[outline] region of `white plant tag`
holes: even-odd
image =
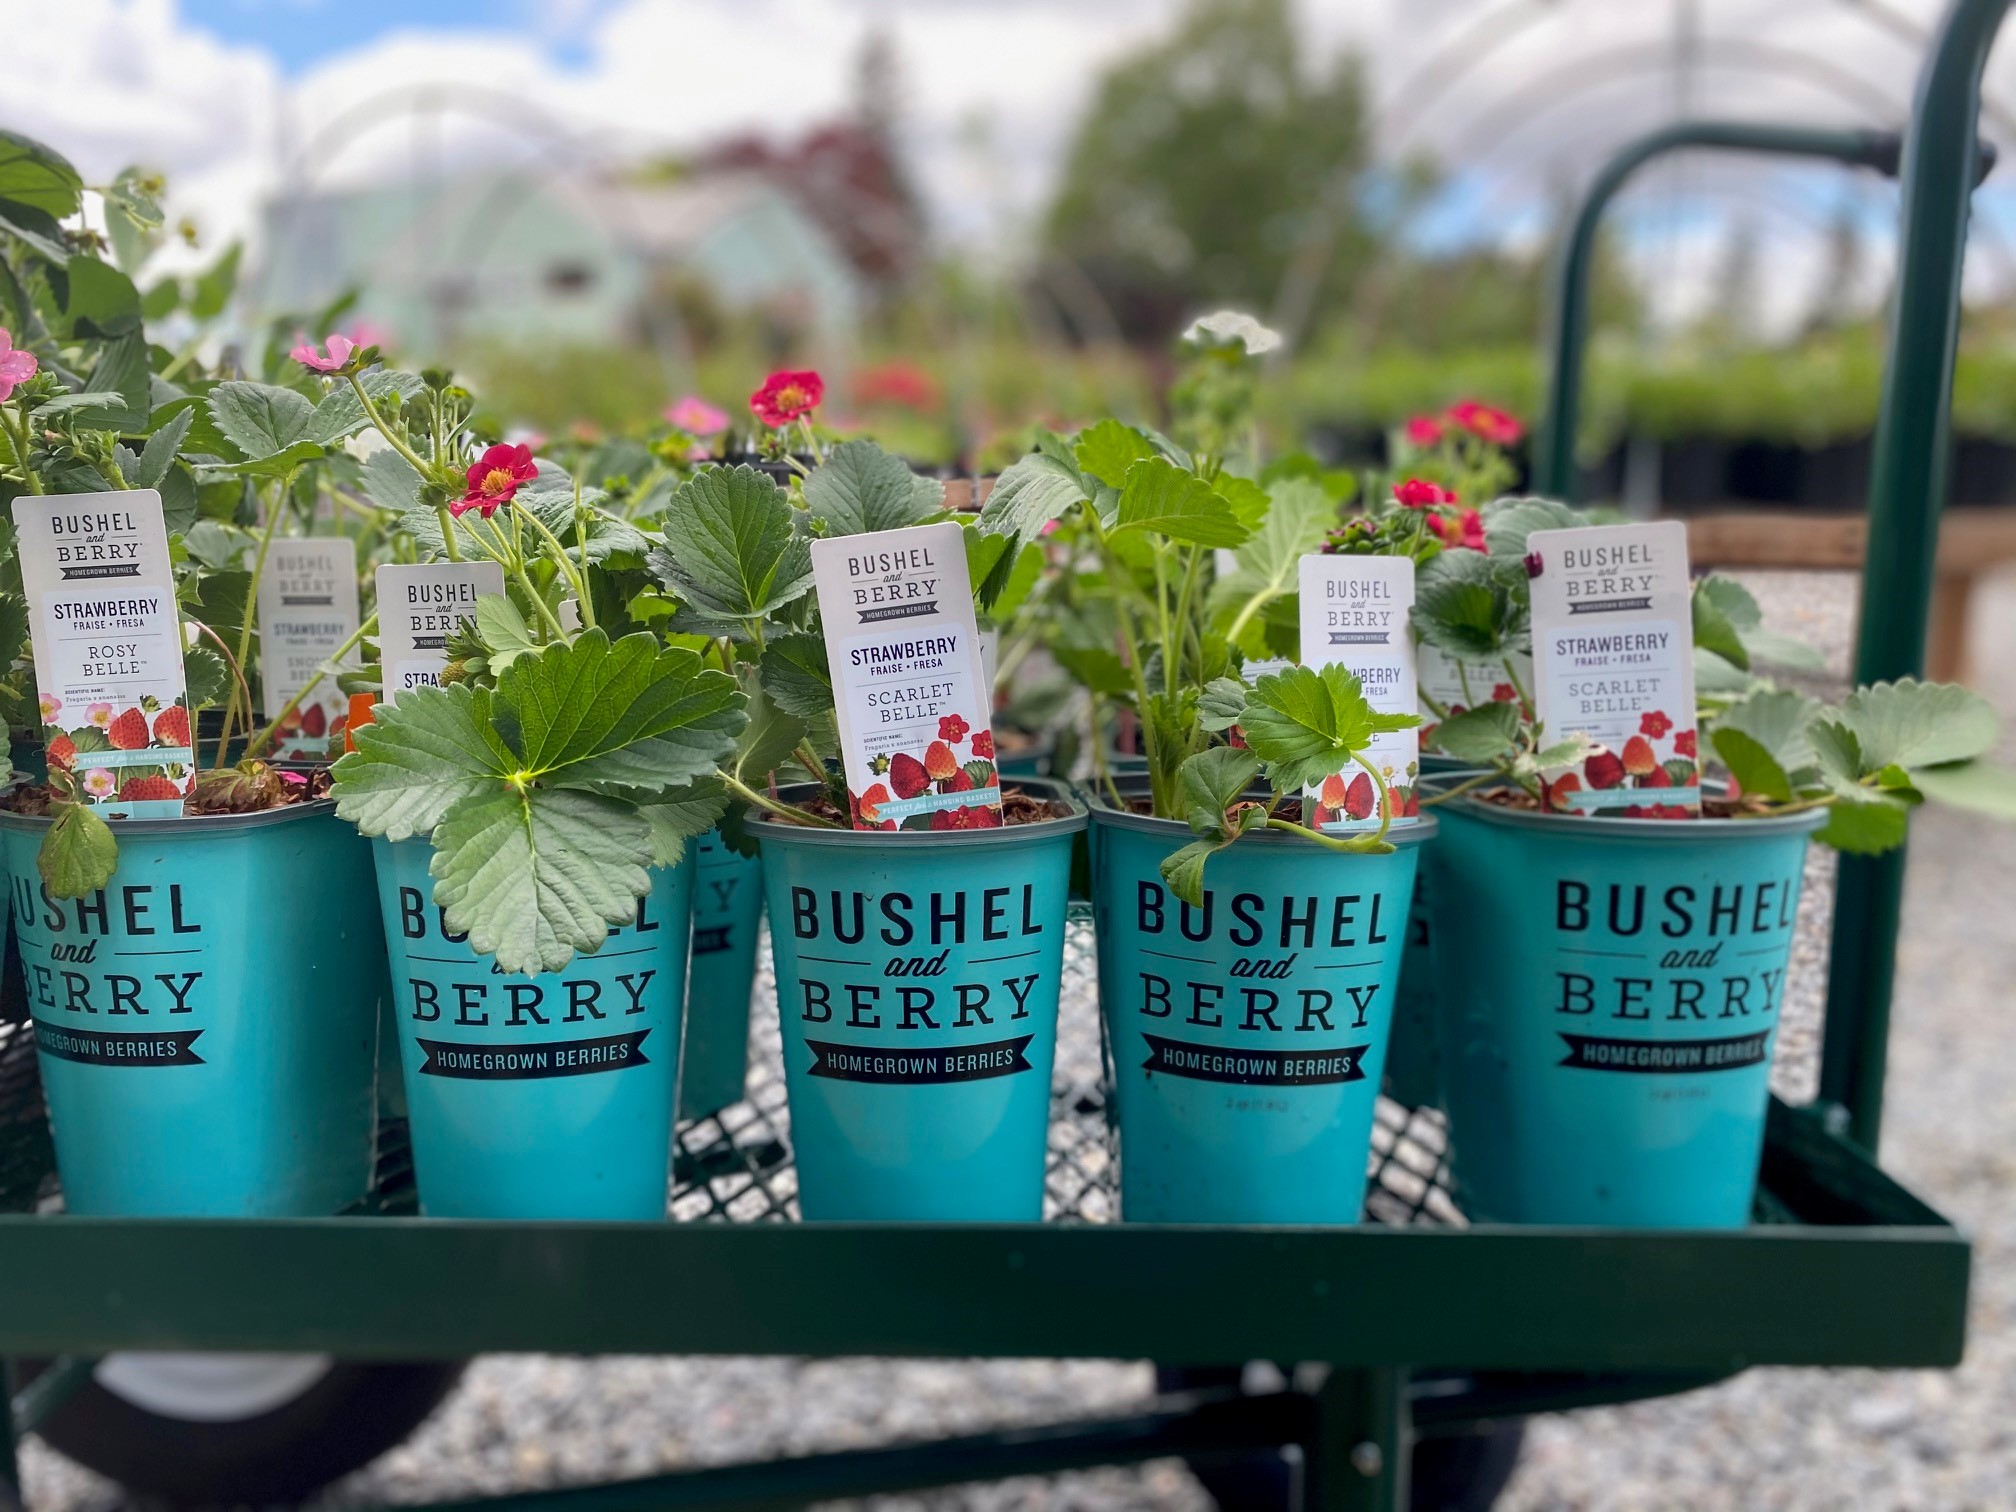
[[[991,690],[973,609],[962,528],[950,522],[813,541],[811,551],[835,701],[842,757],[856,829],[919,829],[999,827],[1003,815],[991,727]]]
[[[160,496],[153,490],[19,497],[12,506],[30,620],[44,741],[50,765],[75,772],[80,796],[112,817],[179,817],[194,778],[195,762],[183,656],[183,640]]]
[[[1405,557],[1309,554],[1299,560],[1300,661],[1311,669],[1339,663],[1357,677],[1372,708],[1383,713],[1414,714],[1418,700],[1409,613],[1414,599],[1414,563]],[[1380,822],[1377,784],[1356,763],[1305,792],[1305,820],[1313,827],[1333,833],[1377,828]],[[1364,754],[1386,781],[1393,823],[1419,818],[1415,788],[1419,770],[1417,729],[1378,735]]]
[[[392,705],[399,693],[425,686],[438,686],[440,672],[447,662],[446,641],[461,621],[474,621],[476,600],[483,594],[503,594],[502,566],[488,561],[380,565],[376,571],[381,661],[384,684],[380,702]]]
[[[277,721],[296,695],[356,632],[361,621],[354,541],[349,537],[277,539],[269,547],[258,590],[263,712],[269,722]],[[325,757],[332,725],[340,728],[348,703],[332,674],[321,679],[276,732],[273,749],[278,757]],[[356,666],[361,660],[353,647],[341,665]],[[257,554],[248,553],[248,570]]]
[[[1529,539],[1533,643],[1536,673],[1535,697],[1545,745],[1583,732],[1605,749],[1549,780],[1552,806],[1571,812],[1675,819],[1698,816],[1700,805],[1688,550],[1685,524],[1670,521],[1534,532]]]

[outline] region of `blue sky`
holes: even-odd
[[[401,30],[508,32],[520,36],[542,36],[557,62],[575,61],[575,38],[600,6],[593,0],[567,5],[543,4],[536,0],[183,0],[182,13],[188,23],[227,41],[255,45],[268,52],[289,76],[298,76],[319,61]]]

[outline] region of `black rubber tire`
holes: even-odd
[[[1523,1420],[1482,1421],[1466,1431],[1417,1439],[1412,1453],[1410,1492],[1411,1512],[1488,1512],[1511,1478],[1525,1437]],[[1222,1512],[1294,1512],[1298,1469],[1280,1452],[1188,1459],[1185,1463]],[[1242,1373],[1236,1368],[1182,1369],[1157,1368],[1158,1389],[1164,1392],[1219,1388],[1237,1384]]]
[[[295,1504],[402,1442],[428,1417],[460,1379],[467,1362],[379,1363],[340,1361],[293,1399],[258,1415],[231,1421],[195,1421],[156,1414],[90,1381],[37,1428],[37,1434],[65,1456],[121,1484],[137,1498],[178,1507]],[[19,1376],[24,1382],[46,1366],[47,1361],[19,1361]]]

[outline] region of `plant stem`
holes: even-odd
[[[36,495],[44,494],[45,490],[41,480],[29,463],[28,456],[30,423],[24,409],[20,416],[18,428],[12,424],[7,425],[9,442],[29,492]],[[6,409],[0,406],[0,423],[6,423]]]
[[[264,750],[271,742],[276,732],[298,708],[305,699],[322,681],[332,667],[377,629],[378,616],[375,610],[328,659],[293,696],[276,717],[254,735],[248,743],[245,755],[249,759]]]
[[[355,374],[347,375],[347,380],[355,393],[367,418],[398,454],[412,466],[424,482],[438,471],[432,464],[422,460],[406,441],[391,430],[374,402],[362,386]]]
[[[781,803],[749,787],[725,769],[716,769],[729,791],[751,805],[791,822],[811,827],[842,828],[837,823]]]
[[[1494,768],[1476,775],[1455,786],[1420,801],[1422,807],[1437,806],[1493,781],[1504,780],[1505,774]]]
[[[202,621],[191,619],[201,632],[215,642],[235,681],[236,691],[243,691],[248,711],[251,703],[249,692],[238,664],[232,657],[230,649],[215,630]],[[215,767],[220,770],[225,764],[224,759],[227,750],[230,730],[228,719],[225,731],[219,742]],[[192,761],[197,753],[197,741],[195,732],[192,727],[191,738]]]
[[[1532,709],[1532,704],[1515,670],[1511,656],[1508,654],[1501,659],[1511,686],[1523,709]]]
[[[456,521],[446,503],[436,507],[442,532],[445,552],[451,562],[461,562],[464,560],[455,541]]]
[[[583,576],[577,574],[565,547],[544,524],[533,510],[518,508],[514,501],[513,510],[514,527],[521,516],[530,522],[534,529],[551,547],[557,559],[557,565],[584,606],[588,596]],[[577,480],[576,488],[577,528],[578,530],[579,484]],[[585,570],[585,544],[583,548]]]
[[[249,655],[258,589],[273,538],[294,484],[301,470],[298,466],[286,475],[278,495],[269,507],[252,566],[244,616],[239,631],[234,665],[240,669],[239,684],[244,685],[243,666]],[[221,769],[235,723],[237,695],[235,688],[226,705],[222,735],[219,742],[216,767]],[[248,735],[253,724],[253,711],[247,686],[245,716]]]

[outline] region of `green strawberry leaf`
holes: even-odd
[[[1750,664],[1749,651],[1715,594],[1707,589],[1707,579],[1697,584],[1691,596],[1693,637],[1697,648],[1713,652],[1738,669],[1748,671]]]
[[[307,397],[291,389],[234,379],[218,385],[207,398],[208,409],[220,432],[253,461],[269,458],[301,442],[312,441],[315,407]]]
[[[806,633],[772,638],[766,645],[760,662],[763,686],[771,701],[780,709],[805,719],[832,710],[835,701],[823,639]]]
[[[1882,682],[1850,692],[1842,708],[1842,719],[1858,737],[1864,773],[1895,763],[1908,768],[1970,760],[1993,748],[2000,726],[1992,707],[1982,697],[1959,685],[1923,683],[1911,678],[1893,683]]]
[[[1912,774],[1916,788],[1927,801],[2016,822],[2016,772],[1976,761],[1919,768]]]
[[[635,921],[637,900],[651,885],[647,869],[656,855],[652,829],[635,806],[610,797],[559,788],[515,788],[492,783],[482,795],[461,799],[441,820],[434,831],[434,899],[445,911],[448,930],[467,933],[471,949],[494,956],[501,971],[529,974],[562,970],[578,951],[592,951],[604,941],[610,927]]]
[[[1199,698],[1198,707],[1199,722],[1206,729],[1215,733],[1235,726],[1243,715],[1249,690],[1244,682],[1233,678],[1218,678],[1207,684]]]
[[[1488,556],[1472,551],[1442,551],[1419,571],[1412,622],[1425,642],[1463,658],[1498,658],[1515,649],[1514,637],[1524,625],[1526,615]]]
[[[903,528],[926,522],[943,511],[943,483],[915,474],[907,464],[868,440],[853,440],[835,445],[804,483],[805,504],[810,517],[824,523],[826,536],[838,537]]]
[[[663,543],[652,550],[647,562],[663,583],[704,619],[744,630],[813,588],[809,542],[795,531],[788,498],[765,473],[744,464],[733,468],[705,467],[676,489],[668,505]]]
[[[368,422],[363,406],[347,380],[339,380],[334,388],[315,404],[306,437],[329,446],[340,443],[366,426]],[[410,398],[425,387],[424,379],[418,374],[376,368],[359,376],[359,382],[381,414],[388,418]]]
[[[1710,730],[1711,742],[1721,751],[1720,732],[1737,731],[1766,756],[1780,783],[1789,782],[1789,775],[1814,764],[1816,758],[1811,731],[1823,708],[1817,701],[1793,690],[1757,691],[1720,713]],[[1744,790],[1762,792],[1734,764],[1730,764]],[[1755,760],[1745,747],[1745,761]]]
[[[718,778],[705,778],[670,794],[624,795],[635,800],[650,832],[652,851],[651,867],[679,866],[686,855],[686,841],[708,831],[721,821],[728,809],[727,791]]]
[[[1442,753],[1457,760],[1482,766],[1493,764],[1517,749],[1520,720],[1518,705],[1509,701],[1492,701],[1445,719],[1435,729],[1435,746]]]
[[[1260,761],[1252,751],[1220,746],[1194,755],[1185,760],[1178,771],[1179,788],[1187,822],[1194,833],[1205,838],[1225,838],[1227,833],[1226,811],[1259,777]]]
[[[1074,506],[1088,502],[1091,496],[1085,480],[1069,461],[1041,450],[1025,455],[1001,472],[981,511],[979,527],[984,534],[1005,535],[1024,542],[1033,540],[1044,528]]]
[[[1910,802],[1899,797],[1862,788],[1837,789],[1837,800],[1827,811],[1827,821],[1814,837],[1819,841],[1847,854],[1878,855],[1902,844],[1907,836]]]
[[[117,865],[118,845],[108,824],[87,804],[61,801],[54,805],[54,818],[41,843],[37,857],[37,868],[50,893],[59,898],[83,898],[108,884]]]
[[[517,660],[499,674],[496,695],[502,710],[517,717],[514,743],[521,753],[517,770],[559,786],[592,792],[616,786],[663,792],[710,773],[733,748],[746,718],[736,681],[725,672],[703,668],[698,652],[683,647],[660,650],[653,636],[639,632],[612,642],[597,628]]]
[[[1528,537],[1536,531],[1583,527],[1590,523],[1587,516],[1560,502],[1534,497],[1513,497],[1495,501],[1482,511],[1488,555],[1493,559],[1520,561],[1528,554]],[[1446,555],[1464,555],[1459,552]]]
[[[417,689],[402,695],[394,705],[379,704],[373,721],[354,731],[356,750],[343,756],[332,769],[332,790],[339,814],[366,835],[399,840],[432,834],[445,813],[459,801],[480,799],[500,787],[502,777],[519,769],[519,759],[494,725],[492,689],[462,685]]]
[[[1718,727],[1711,732],[1711,741],[1722,760],[1745,794],[1780,801],[1790,801],[1794,795],[1792,783],[1785,768],[1766,744],[1742,729],[1734,727]]]
[[[500,671],[520,656],[538,651],[540,647],[524,615],[507,596],[484,593],[477,598],[475,614],[477,632],[489,652],[488,661],[492,672]]]
[[[1342,769],[1378,735],[1419,726],[1419,715],[1383,714],[1372,709],[1357,678],[1338,664],[1321,668],[1294,667],[1258,680],[1239,722],[1251,749],[1265,764],[1275,789],[1285,791],[1309,786]]]
[[[1134,463],[1119,496],[1114,532],[1143,531],[1162,536],[1168,540],[1206,546],[1237,547],[1248,534],[1233,513],[1230,503],[1199,477],[1157,456]]]
[[[62,156],[33,139],[8,131],[0,131],[0,200],[15,202],[60,221],[76,213],[81,204],[82,180],[76,169]]]
[[[147,440],[142,450],[131,465],[126,465],[122,454],[122,468],[129,486],[137,489],[160,488],[192,423],[193,411],[185,408],[170,416]]]
[[[1106,418],[1082,431],[1077,435],[1074,452],[1077,463],[1084,473],[1113,488],[1123,488],[1130,470],[1135,463],[1158,455],[1156,446],[1141,432],[1115,419]]]
[[[1290,479],[1275,483],[1262,498],[1260,517],[1242,522],[1254,527],[1253,533],[1237,550],[1234,570],[1219,581],[1211,595],[1215,612],[1225,619],[1253,605],[1257,607],[1297,589],[1300,559],[1322,547],[1327,532],[1336,522],[1336,508],[1319,485],[1307,479]],[[1242,479],[1236,481],[1257,492],[1257,487]]]

